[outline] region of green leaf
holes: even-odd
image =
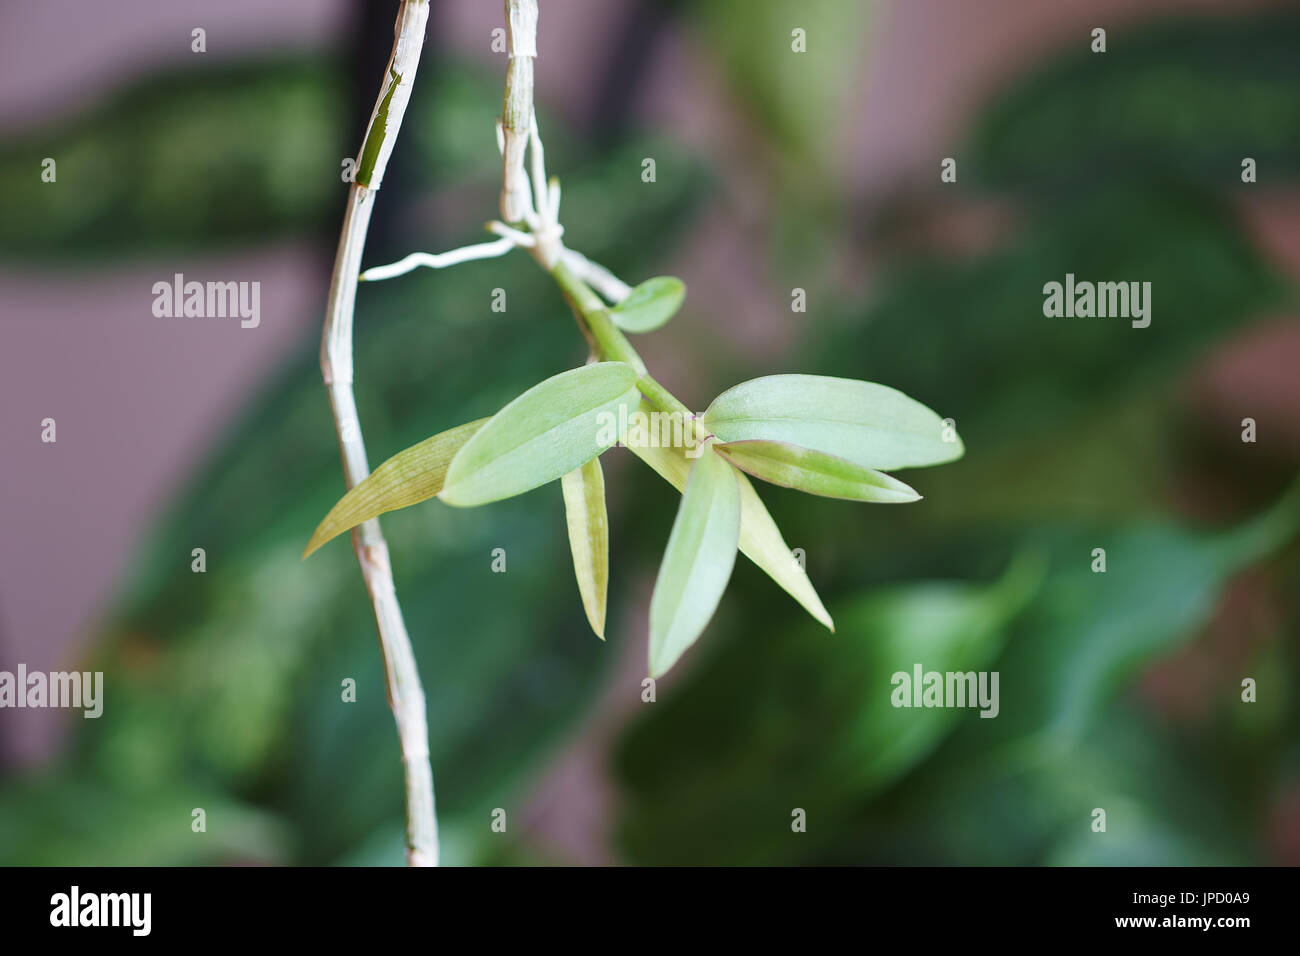
[[[666,324],[678,311],[684,299],[686,287],[680,279],[673,277],[655,277],[636,286],[625,299],[609,311],[614,323],[625,331],[633,333],[645,333],[656,330]]]
[[[245,803],[210,781],[201,786],[169,776],[119,785],[94,771],[61,770],[50,773],[11,778],[0,795],[0,857],[7,866],[218,866],[232,863],[282,865],[292,858],[294,839],[288,820],[265,807]],[[176,839],[176,829],[168,821],[189,817],[194,807],[201,807],[221,824],[210,829],[211,840]]]
[[[1291,53],[1300,25],[1300,11],[1279,8],[1266,14],[1208,20],[1172,18],[1123,33],[1124,58],[1096,57],[1085,45],[1028,70],[987,104],[972,131],[970,167],[981,183],[1040,197],[1066,191],[1086,196],[1121,179],[1147,184],[1157,169],[1166,172],[1168,180],[1222,189],[1221,170],[1240,167],[1243,157],[1252,156],[1277,179],[1295,182],[1300,166],[1300,129],[1288,119],[1300,112],[1300,64]],[[1052,147],[1065,137],[1076,146],[1066,153]],[[1123,108],[1112,108],[1120,91],[1124,93]],[[1166,300],[1161,308],[1174,315]]]
[[[1275,553],[1294,538],[1300,525],[1300,485],[1298,481],[1267,510],[1229,531],[1212,535],[1164,522],[1154,522],[1105,533],[1107,573],[1081,573],[1071,561],[1080,552],[1091,559],[1091,546],[1099,537],[1096,531],[1072,539],[1068,559],[1059,559],[1044,587],[1043,603],[1031,637],[1014,643],[1004,663],[1004,687],[1015,688],[1021,706],[1001,730],[1023,732],[1051,751],[1077,742],[1114,699],[1152,660],[1181,646],[1205,626],[1231,576]]]
[[[959,437],[929,408],[888,386],[855,380],[810,375],[788,374],[754,379],[731,388],[715,399],[703,417],[704,425],[722,441],[728,443],[756,439],[785,442],[849,460],[868,468],[889,470],[938,464],[960,458],[964,450]]]
[[[603,640],[606,615],[608,576],[608,526],[603,471],[598,457],[562,477],[561,484],[565,506],[569,540],[579,590],[585,612],[595,634]]]
[[[650,605],[649,667],[652,678],[662,676],[697,639],[713,615],[730,578],[738,545],[741,516],[737,471],[706,447],[691,469],[657,577]]]
[[[751,475],[774,484],[816,495],[850,500],[889,503],[901,503],[919,500],[920,496],[909,486],[887,475],[834,456],[781,442],[750,440],[734,443],[714,443],[716,451],[734,465]]]
[[[331,509],[314,532],[302,555],[304,559],[332,538],[383,513],[412,505],[436,496],[442,489],[449,465],[456,453],[489,419],[483,418],[442,432],[412,446],[386,460],[361,482],[347,492]]]
[[[555,375],[523,393],[497,413],[452,459],[440,499],[456,507],[470,507],[512,497],[556,479],[586,463],[619,440],[616,422],[625,421],[638,399],[635,370],[623,363],[609,362],[592,364]]]
[[[1043,578],[1042,558],[1027,552],[995,583],[936,581],[875,588],[840,602],[835,613],[850,640],[830,640],[804,623],[764,628],[761,641],[753,641],[753,618],[723,632],[709,655],[680,680],[670,698],[644,711],[615,748],[614,771],[623,795],[618,841],[635,863],[794,864],[831,860],[838,840],[872,797],[895,785],[963,724],[982,732],[1003,718],[983,719],[971,708],[894,707],[897,673],[913,679],[918,663],[928,673],[990,670],[1009,633],[1009,622],[1025,609]],[[793,841],[770,821],[789,817],[791,807],[803,807],[824,825]],[[1005,711],[1015,706],[1004,682],[998,702]]]
[[[741,516],[739,549],[822,624],[831,631],[835,630],[834,624],[800,562],[796,559],[764,504],[745,475],[737,472],[736,477],[740,488]],[[629,433],[627,447],[680,492],[686,487],[691,462],[682,448],[664,447],[651,443],[649,438],[643,443],[634,441],[635,433]],[[655,409],[643,400],[639,408],[640,413],[648,415]]]
[[[805,187],[835,190],[834,158],[825,147],[825,132],[851,113],[852,86],[843,79],[875,32],[873,25],[886,5],[876,2],[845,3],[841,0],[801,0],[797,25],[789,20],[791,4],[748,0],[707,0],[682,8],[702,32],[721,81],[744,103],[746,121],[757,125],[766,147],[778,150],[792,165],[779,171],[793,178],[795,168],[805,172]],[[808,55],[791,55],[794,25],[806,32]]]

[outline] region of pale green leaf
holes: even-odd
[[[441,432],[402,451],[383,462],[366,478],[351,489],[336,503],[316,529],[303,554],[304,559],[332,538],[383,513],[412,505],[436,496],[442,490],[450,462],[463,445],[490,420],[484,418]]]
[[[781,442],[750,440],[734,443],[714,443],[712,447],[732,464],[751,475],[767,482],[816,495],[850,500],[885,503],[904,503],[919,500],[920,496],[906,484],[885,474],[835,456]]]
[[[796,559],[756,491],[745,475],[737,473],[741,504],[741,521],[739,549],[822,624],[833,632],[834,624],[806,573],[802,563]],[[681,447],[665,447],[651,443],[648,435],[644,441],[637,441],[634,433],[629,432],[627,447],[680,492],[685,488],[691,461]],[[643,400],[638,410],[647,416],[655,410]]]
[[[610,310],[610,314],[615,324],[625,331],[633,333],[646,333],[662,327],[675,315],[683,302],[686,290],[685,285],[681,280],[673,277],[655,277],[636,286],[624,300]]]
[[[514,496],[556,479],[591,460],[619,440],[618,425],[637,404],[636,372],[624,363],[610,362],[593,364],[554,375],[525,392],[500,410],[452,459],[440,499],[457,507],[476,506]]]
[[[964,450],[960,437],[935,412],[893,388],[869,382],[821,376],[788,374],[754,379],[731,388],[716,398],[703,417],[704,425],[723,442],[762,440],[782,442],[840,457],[868,468],[886,470],[939,464],[960,458]]]
[[[692,466],[657,577],[650,605],[649,667],[652,678],[664,674],[697,639],[713,616],[733,570],[741,522],[738,473],[724,460],[706,447]]]
[[[562,477],[561,484],[565,506],[569,541],[579,590],[586,615],[595,634],[603,640],[606,615],[608,572],[608,526],[603,471],[598,457]]]

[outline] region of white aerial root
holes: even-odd
[[[632,288],[607,269],[575,250],[565,247],[561,255],[561,261],[577,276],[593,288],[610,303],[617,304],[627,297]]]
[[[399,276],[420,267],[439,269],[464,262],[501,256],[515,248],[517,244],[515,239],[508,237],[496,241],[462,247],[442,254],[419,252],[412,253],[395,263],[366,270],[360,274],[360,281],[378,281]]]
[[[393,264],[370,268],[359,276],[364,281],[376,281],[402,275],[419,267],[443,268],[467,261],[504,255],[516,247],[527,250],[548,272],[562,262],[613,305],[627,297],[632,288],[604,267],[565,246],[561,240],[565,230],[559,221],[561,191],[558,178],[547,178],[543,145],[532,100],[532,59],[536,57],[536,0],[511,0],[507,6],[511,62],[504,115],[507,122],[496,122],[496,141],[505,162],[502,198],[503,217],[509,218],[506,209],[516,217],[508,221],[526,226],[527,231],[497,219],[486,224],[489,231],[501,238],[496,241],[463,247],[439,254],[416,252]]]
[[[521,248],[532,248],[536,241],[533,235],[514,228],[498,220],[493,220],[487,224],[487,229],[496,234],[508,238],[517,246]]]
[[[544,149],[540,136],[535,111],[531,117],[529,133],[529,151],[532,197],[543,226],[558,224],[558,204],[551,206],[551,193],[547,187],[544,160]]]

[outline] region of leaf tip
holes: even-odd
[[[456,488],[446,486],[434,497],[439,501],[449,506],[460,508],[465,508],[470,506],[470,502],[459,500],[455,492]]]
[[[836,632],[835,625],[833,619],[819,599],[816,608],[809,607],[805,605],[806,608],[816,621],[821,624],[832,633]]]
[[[304,561],[316,551],[336,535],[330,534],[326,534],[324,530],[324,524],[322,523],[313,534],[303,551],[300,560]]]

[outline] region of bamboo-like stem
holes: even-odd
[[[538,0],[505,0],[508,54],[509,58],[501,123],[503,138],[503,186],[500,202],[501,215],[508,224],[524,220],[532,208],[524,160],[533,124],[533,61],[537,54],[536,38],[538,15]],[[537,203],[545,203],[545,197],[536,196]]]
[[[374,200],[398,134],[422,50],[428,14],[428,0],[402,0],[397,16],[394,48],[357,162],[357,176],[350,190],[329,291],[321,349],[321,366],[339,440],[346,488],[351,489],[370,473],[353,391],[352,329],[355,299],[361,259]],[[385,668],[387,696],[396,722],[405,776],[408,865],[436,867],[438,860],[437,825],[429,754],[426,703],[412,649],[395,590],[387,545],[377,520],[369,520],[353,530],[353,545],[374,611]]]

